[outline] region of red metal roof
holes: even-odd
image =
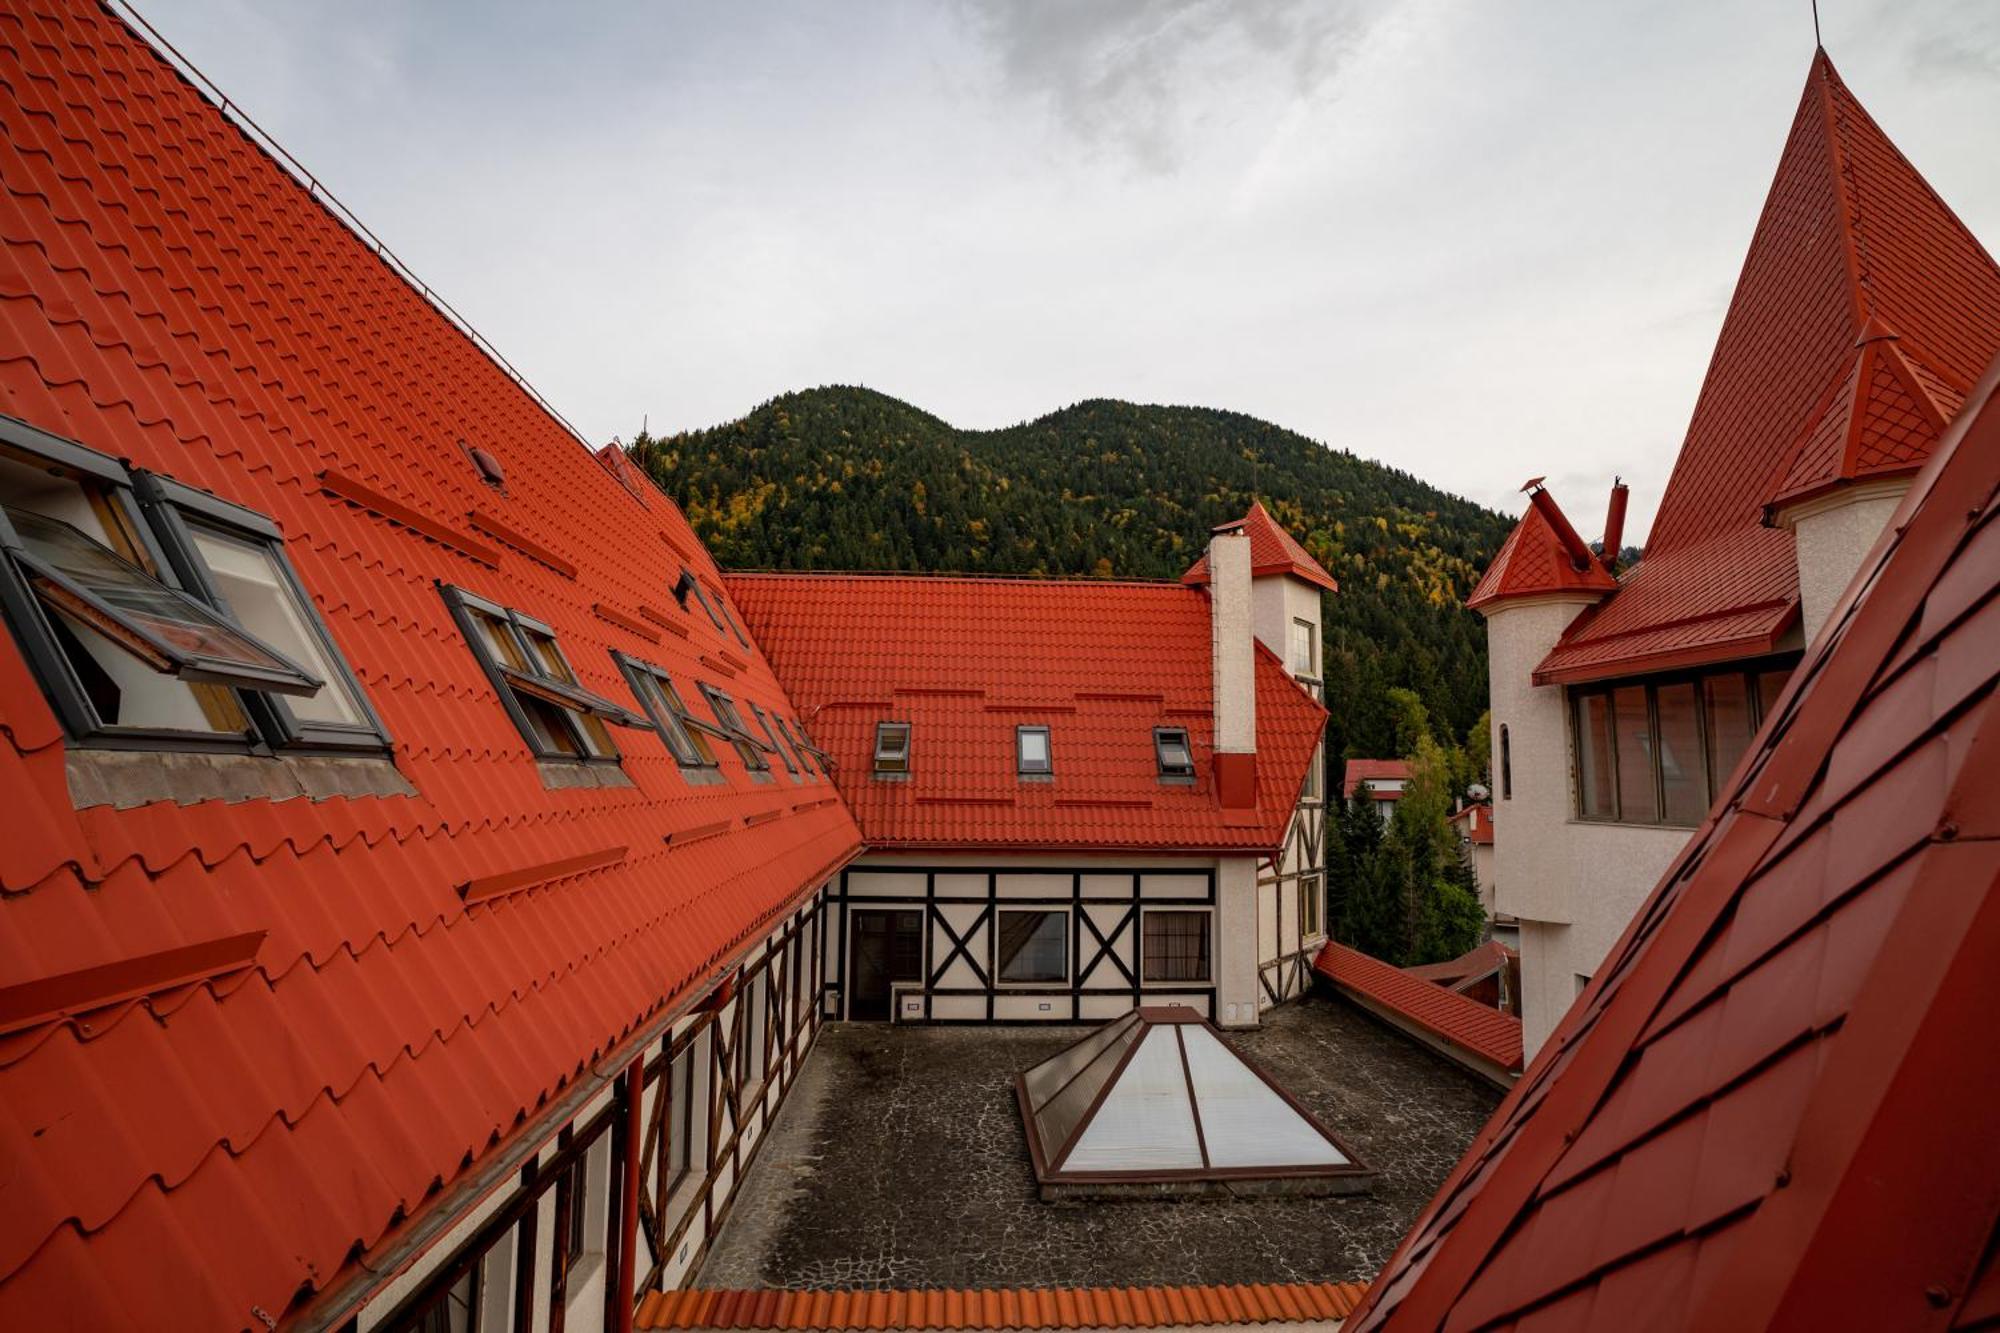
[[[1602,593],[1614,590],[1618,583],[1596,556],[1591,558],[1584,569],[1579,570],[1540,506],[1530,504],[1467,600],[1467,606],[1474,609],[1505,600],[1562,593]],[[1547,503],[1554,505],[1552,494]]]
[[[1376,759],[1354,758],[1345,761],[1343,781],[1343,797],[1352,799],[1360,785],[1365,782],[1378,785],[1371,787],[1371,794],[1378,800],[1395,800],[1401,791],[1382,788],[1379,784],[1389,781],[1405,783],[1412,777],[1409,761],[1401,759]]]
[[[2000,1309],[1990,1268],[2000,1204],[2000,1106],[1991,1030],[2000,956],[2000,527],[2000,361],[1996,361],[1927,466],[1776,706],[1728,791],[1379,1277],[1353,1328],[1944,1328]]]
[[[665,496],[630,492],[499,368],[117,20],[93,3],[27,0],[0,22],[0,410],[261,511],[282,526],[291,559],[388,728],[413,796],[71,807],[63,734],[9,634],[0,633],[0,798],[11,811],[0,862],[0,1327],[147,1325],[162,1328],[261,1327],[357,1269],[354,1263],[649,1020],[660,1017],[858,847],[858,831],[827,783],[754,785],[725,747],[723,786],[690,787],[653,734],[618,731],[629,788],[550,790],[456,629],[432,580],[460,584],[551,622],[589,690],[630,702],[606,650],[623,649],[691,679],[738,646],[668,595],[683,558],[713,580],[715,567]],[[760,653],[746,651],[725,684],[739,698],[793,713]],[[463,438],[505,462],[506,494],[483,485],[458,445]]]
[[[1106,1288],[935,1289],[915,1290],[726,1290],[690,1289],[649,1294],[641,1304],[634,1325],[640,1329],[851,1330],[1001,1330],[1162,1328],[1247,1324],[1339,1321],[1351,1311],[1364,1288],[1358,1283],[1306,1283]]]
[[[1270,850],[1283,837],[1324,726],[1325,712],[1260,644],[1257,653],[1257,802],[1254,811],[1223,810],[1214,785],[1210,607],[1206,592],[1177,584],[891,575],[730,574],[727,584],[805,718],[814,740],[834,756],[836,779],[871,847],[927,848],[1001,847],[1163,851]],[[909,779],[885,782],[872,777],[875,726],[888,719],[912,722]],[[1186,727],[1195,756],[1196,782],[1186,787],[1161,782],[1154,747],[1155,727]],[[1053,782],[1025,783],[1016,774],[1015,727],[1049,725],[1055,774]]]
[[[1432,964],[1411,966],[1402,969],[1407,975],[1455,989],[1464,982],[1486,976],[1504,967],[1519,954],[1496,940],[1489,940],[1454,959]]]
[[[1288,574],[1331,591],[1337,591],[1337,581],[1270,514],[1260,501],[1255,501],[1244,518],[1216,527],[1216,533],[1242,531],[1251,538],[1252,577]],[[1192,585],[1207,585],[1208,569],[1205,553],[1182,575],[1182,581]]]
[[[1524,1056],[1520,1020],[1344,945],[1329,940],[1313,963],[1316,971],[1338,987],[1385,1006],[1449,1044],[1508,1070],[1519,1071]]]
[[[1797,620],[1798,589],[1793,537],[1764,523],[1768,503],[1808,497],[1844,480],[1909,471],[1927,455],[1941,426],[2000,345],[2000,268],[1868,116],[1821,51],[1814,63],[1642,561],[1611,597],[1579,616],[1535,673],[1537,683],[1586,679],[1759,654],[1779,648]]]

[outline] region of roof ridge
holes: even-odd
[[[1848,278],[1849,294],[1857,324],[1865,323],[1873,314],[1857,238],[1859,220],[1850,197],[1851,168],[1845,146],[1842,118],[1834,103],[1833,87],[1846,90],[1823,47],[1817,50],[1808,82],[1817,84],[1828,153],[1830,157],[1832,187],[1841,225],[1837,228]]]

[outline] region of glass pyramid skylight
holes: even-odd
[[[1189,1007],[1140,1008],[1105,1025],[1017,1078],[1016,1089],[1043,1198],[1201,1193],[1357,1193],[1371,1188],[1372,1175],[1335,1137]]]

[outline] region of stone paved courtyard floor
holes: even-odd
[[[1256,1032],[1230,1036],[1378,1172],[1373,1195],[1335,1198],[1260,1198],[1044,1204],[1037,1195],[1011,1081],[1015,1074],[1074,1040],[1085,1028],[927,1028],[829,1024],[750,1172],[729,1221],[697,1280],[702,1287],[966,1287],[1363,1280],[1376,1272],[1498,1102],[1499,1092],[1340,1001],[1315,995],[1276,1010]]]

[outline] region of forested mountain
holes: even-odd
[[[899,570],[1153,578],[1177,578],[1201,554],[1212,526],[1238,518],[1256,497],[1334,574],[1342,589],[1324,608],[1333,754],[1396,754],[1385,690],[1398,684],[1416,690],[1439,727],[1460,738],[1486,706],[1484,628],[1461,603],[1511,526],[1508,518],[1398,472],[1245,415],[1217,410],[1090,400],[1018,426],[992,431],[961,430],[904,402],[861,388],[831,387],[784,395],[723,427],[633,442],[630,453],[680,504],[720,562],[735,568]]]

